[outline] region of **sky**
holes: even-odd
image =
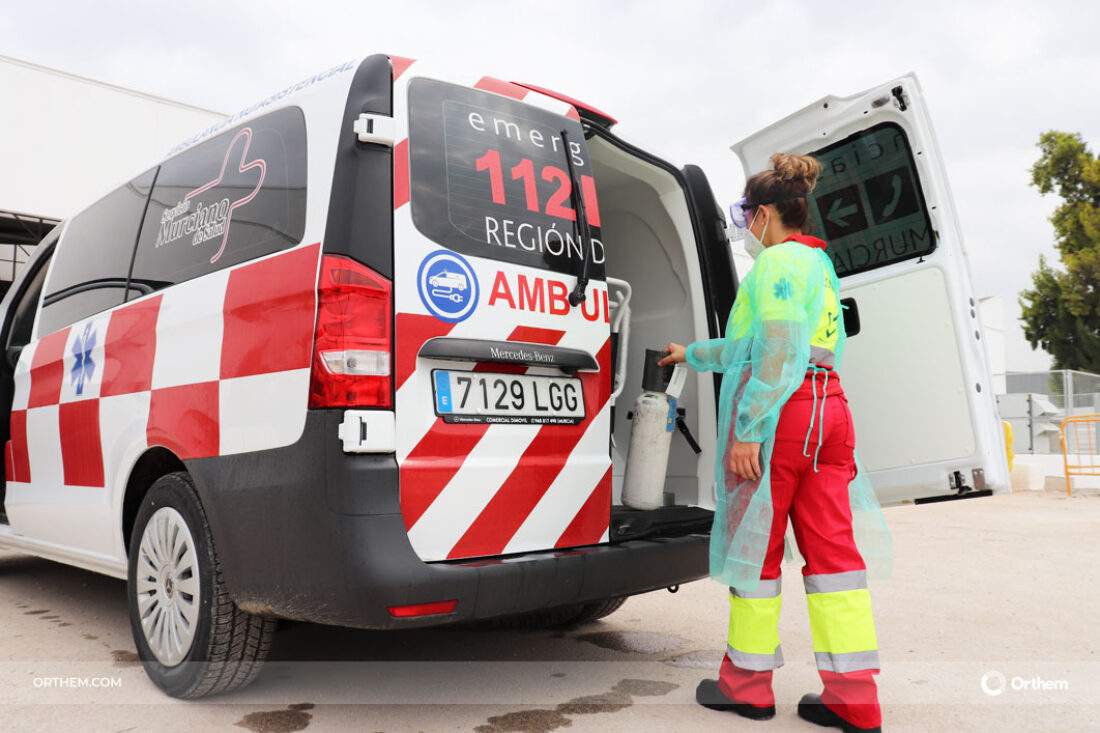
[[[1100,63],[1100,4],[1093,2],[833,2],[633,2],[556,0],[552,2],[386,2],[322,0],[290,3],[218,0],[170,3],[104,1],[9,3],[0,12],[0,53],[228,113],[311,74],[351,58],[377,52],[460,63],[489,75],[549,87],[586,101],[619,118],[618,135],[674,163],[702,166],[722,206],[740,196],[745,176],[729,145],[825,95],[848,96],[913,70],[920,78],[941,148],[967,248],[976,293],[1002,296],[1009,330],[1006,349],[1008,370],[1046,369],[1050,359],[1030,348],[1019,329],[1018,291],[1028,286],[1040,253],[1056,259],[1048,218],[1058,202],[1053,196],[1042,197],[1029,183],[1039,133],[1051,129],[1081,132],[1094,149],[1100,145],[1100,96],[1094,91]]]

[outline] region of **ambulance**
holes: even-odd
[[[237,689],[254,679],[271,647],[277,618],[392,630],[502,618],[534,625],[577,624],[608,615],[630,596],[706,577],[714,489],[716,376],[690,373],[668,405],[669,450],[659,507],[635,510],[622,503],[627,454],[648,348],[721,336],[738,284],[723,215],[700,168],[670,163],[616,136],[612,115],[555,91],[393,56],[376,55],[340,65],[284,89],[187,141],[53,230],[2,302],[5,475],[0,545],[126,580],[134,642],[150,679],[170,696],[193,698]],[[826,167],[812,205],[842,279],[850,340],[844,376],[865,459],[884,503],[981,494],[1007,488],[1004,456],[975,302],[947,181],[916,79],[906,77],[857,96],[818,102],[735,146],[750,173],[776,150],[815,153]]]

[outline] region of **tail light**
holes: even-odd
[[[360,263],[343,256],[325,255],[322,260],[318,289],[318,311],[313,354],[309,403],[312,408],[347,407],[390,407],[392,402],[391,356],[392,350],[392,283]]]

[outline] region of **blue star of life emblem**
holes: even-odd
[[[75,389],[76,396],[82,395],[85,384],[92,380],[95,370],[95,363],[91,356],[96,344],[96,335],[92,328],[91,321],[86,326],[82,335],[78,335],[73,343],[72,350],[74,360],[70,375],[71,381]]]
[[[792,296],[792,286],[789,280],[785,278],[782,278],[775,282],[773,289],[775,299],[786,300]]]

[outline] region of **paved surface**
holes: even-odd
[[[788,567],[781,632],[788,664],[775,675],[780,712],[772,722],[756,723],[699,708],[692,703],[695,682],[716,670],[723,645],[727,608],[723,588],[709,581],[635,598],[604,622],[565,631],[432,630],[386,634],[295,624],[280,627],[275,660],[248,691],[202,703],[177,703],[158,694],[135,663],[122,582],[25,556],[0,552],[0,712],[5,726],[23,730],[322,731],[349,728],[367,731],[577,731],[702,730],[810,731],[793,711],[801,693],[818,689],[797,568]],[[1067,498],[1048,492],[888,510],[898,558],[892,578],[872,583],[884,669],[879,681],[888,729],[920,731],[1090,730],[1100,719],[1100,497]],[[50,678],[73,676],[114,686],[97,688],[59,688]]]

